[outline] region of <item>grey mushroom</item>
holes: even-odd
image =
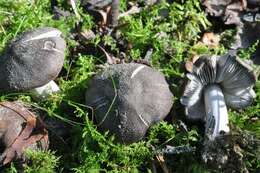
[[[229,133],[228,119],[227,106],[236,109],[240,109],[244,108],[252,103],[255,96],[253,89],[252,89],[256,81],[256,78],[251,68],[237,57],[231,54],[227,54],[223,56],[202,56],[194,62],[191,72],[187,74],[189,81],[186,87],[180,102],[186,107],[186,114],[189,119],[205,121],[205,135],[210,140],[215,140],[216,137]]]
[[[56,78],[61,70],[64,60],[66,44],[64,40],[61,36],[61,32],[57,29],[48,27],[42,27],[34,30],[23,33],[10,43],[3,54],[0,59],[0,91],[4,92],[8,92],[27,91],[33,89],[36,95],[44,97],[53,92],[59,90],[58,86],[52,80]]]
[[[113,134],[119,142],[129,144],[140,140],[144,137],[147,130],[151,125],[165,118],[171,108],[173,103],[172,98],[173,96],[169,89],[169,87],[162,73],[157,71],[152,68],[142,64],[132,63],[127,64],[121,64],[111,65],[105,69],[102,73],[95,76],[88,87],[86,94],[86,105],[93,108],[95,117],[98,125],[101,129],[105,131],[109,130]]]

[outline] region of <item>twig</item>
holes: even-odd
[[[163,155],[159,154],[158,155],[157,153],[156,158],[158,161],[160,165],[163,170],[164,173],[170,173],[170,172],[166,164],[165,163],[165,159],[164,161]]]
[[[110,27],[114,28],[115,27],[118,25],[119,9],[120,1],[118,0],[113,0],[111,5],[111,9],[110,13],[109,20]]]
[[[153,159],[151,165],[152,163],[152,173],[157,173],[156,166],[154,162],[154,161]]]
[[[140,13],[141,10],[142,9],[136,6],[132,6],[129,10],[123,13],[119,14],[118,18],[119,18],[131,15],[133,14]]]

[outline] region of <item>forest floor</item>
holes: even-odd
[[[59,93],[54,94],[42,101],[36,101],[27,93],[12,93],[0,95],[0,101],[8,100],[10,101],[19,100],[31,105],[32,109],[47,118],[61,123],[61,133],[50,126],[48,128],[51,138],[49,151],[45,152],[28,151],[25,155],[31,160],[22,164],[15,162],[3,168],[3,172],[15,173],[22,171],[28,173],[74,172],[78,173],[91,172],[160,172],[169,173],[174,172],[185,173],[228,172],[260,172],[260,152],[259,148],[260,132],[260,82],[258,79],[255,86],[256,98],[252,105],[242,110],[228,109],[233,144],[230,150],[240,148],[236,151],[239,158],[222,167],[203,163],[201,159],[201,152],[203,147],[204,133],[204,123],[191,123],[185,117],[184,108],[180,101],[184,88],[186,76],[185,62],[197,55],[223,55],[229,51],[237,29],[234,25],[227,26],[218,18],[206,16],[205,8],[199,0],[172,1],[149,5],[143,0],[120,0],[119,20],[114,21],[113,16],[109,12],[110,4],[97,10],[92,15],[87,7],[77,1],[75,11],[70,3],[75,1],[25,0],[0,0],[0,52],[4,51],[9,42],[23,32],[42,26],[54,27],[60,29],[67,43],[65,62],[62,71],[55,80],[61,89]],[[89,109],[85,105],[85,93],[88,87],[88,81],[107,64],[107,58],[115,57],[119,60],[126,62],[141,62],[147,54],[151,66],[164,74],[174,96],[174,106],[165,120],[151,127],[142,141],[127,145],[117,143],[111,134],[99,132]],[[249,47],[239,50],[240,59],[249,59],[256,49],[258,42]],[[182,147],[180,153],[161,153],[155,152],[167,146]]]

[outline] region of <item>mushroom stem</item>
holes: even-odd
[[[228,115],[227,108],[225,102],[224,96],[221,89],[218,85],[212,84],[205,88],[204,95],[205,106],[206,114],[206,122],[205,133],[207,137],[211,140],[213,140],[217,137],[221,135],[229,133],[228,119]]]
[[[56,92],[60,91],[59,87],[52,79],[50,82],[42,86],[31,90],[31,91],[33,95],[33,97],[35,97],[37,99],[44,99],[48,97],[50,95]]]

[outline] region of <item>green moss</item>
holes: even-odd
[[[25,153],[26,157],[28,158],[28,162],[25,163],[19,166],[19,169],[17,169],[18,166],[14,166],[16,165],[12,163],[10,167],[3,172],[8,173],[17,173],[22,171],[20,170],[24,170],[21,172],[28,173],[54,173],[57,171],[55,170],[57,167],[59,158],[54,155],[56,153],[49,151],[44,152],[42,151],[37,151],[27,150]]]

